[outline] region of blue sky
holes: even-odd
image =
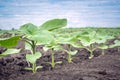
[[[68,19],[68,23],[67,27],[84,27],[88,26],[101,27],[119,27],[120,25],[120,0],[0,0],[0,29],[10,29],[14,28],[17,29],[22,25],[26,23],[32,23],[38,26],[39,26],[44,22],[51,19],[58,18],[66,18]]]

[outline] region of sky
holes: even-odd
[[[28,23],[32,23],[38,26],[39,26],[46,21],[51,19],[60,18],[60,19],[65,18],[68,20],[68,23],[66,27],[72,27],[76,28],[81,27],[102,27],[120,27],[120,0],[0,0],[0,29],[10,29],[14,28],[15,29],[19,29],[21,25]]]

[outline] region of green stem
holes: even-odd
[[[55,59],[54,54],[54,49],[52,47],[52,63],[51,64],[53,69],[55,66],[55,62],[54,57]]]
[[[32,65],[33,73],[36,73],[36,63],[33,63]]]
[[[90,47],[91,52],[92,51],[94,47],[94,44],[91,44]]]
[[[71,54],[68,53],[68,63],[72,63],[72,58]],[[72,50],[71,49],[71,47],[69,43],[68,45],[68,51]]]
[[[31,41],[32,54],[33,55],[34,55],[36,51],[35,50],[36,46],[35,41]],[[36,73],[36,63],[33,63],[32,65],[33,73]]]
[[[93,54],[94,44],[92,44],[91,43],[90,48],[89,52],[90,50],[90,55],[89,59],[91,59],[95,56]]]
[[[89,59],[92,59],[94,57],[93,52],[94,51],[90,50],[90,54]]]
[[[93,52],[92,46],[90,46],[90,48],[85,47],[83,48],[87,49],[90,53],[89,59],[92,59],[94,57]]]
[[[36,45],[34,41],[32,41],[32,47],[31,45],[32,49],[32,54],[35,54],[35,46],[36,48],[35,44]]]
[[[106,54],[104,53],[104,49],[102,49],[102,55]]]
[[[32,46],[32,43],[29,41],[32,41],[26,38],[21,39],[26,42],[30,45]]]
[[[68,63],[72,63],[72,58],[71,54],[68,53]]]

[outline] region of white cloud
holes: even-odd
[[[52,3],[48,0],[41,2],[37,0],[31,0],[33,1],[28,1],[28,3],[24,2],[16,2],[18,1],[11,3],[7,3],[9,2],[5,3],[7,4],[3,3],[7,6],[3,8],[4,9],[0,8],[1,13],[0,14],[0,28],[5,29],[5,28],[3,27],[7,27],[6,29],[10,29],[14,27],[19,28],[20,25],[31,22],[32,23],[39,26],[40,25],[44,22],[50,19],[57,18],[67,18],[68,20],[68,26],[66,27],[72,27],[89,26],[107,26],[120,25],[120,23],[117,21],[116,23],[116,19],[119,20],[120,20],[120,18],[119,14],[120,10],[118,10],[118,7],[120,7],[120,6],[109,6],[110,5],[104,6],[106,5],[102,6],[98,5],[100,4],[105,4],[111,2],[111,1],[105,0],[99,0],[101,1],[95,0],[90,1],[86,0],[80,0],[82,1],[77,0],[73,1],[74,0],[65,1],[61,1],[56,3]],[[97,6],[93,5],[95,4],[99,6]],[[89,6],[92,5],[94,6]],[[9,14],[9,18],[8,16]],[[111,23],[112,22],[114,23]],[[113,0],[112,1],[113,2]]]

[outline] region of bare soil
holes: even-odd
[[[55,60],[57,61],[61,61],[64,63],[56,65],[54,69],[52,69],[50,65],[45,63],[46,62],[50,62],[51,60],[51,56],[50,51],[46,52],[45,53],[42,49],[42,46],[38,46],[37,49],[39,51],[43,54],[42,59],[41,57],[38,61],[37,59],[37,65],[42,65],[43,67],[43,68],[38,70],[38,72],[34,74],[30,71],[25,70],[24,68],[28,66],[28,65],[25,59],[25,54],[30,52],[26,50],[20,52],[20,53],[12,55],[10,55],[0,59],[0,80],[120,80],[120,52],[119,52],[117,47],[112,49],[105,50],[105,54],[104,56],[100,56],[101,52],[101,50],[98,50],[94,51],[94,53],[95,57],[92,59],[88,59],[89,53],[89,52],[84,49],[77,49],[78,51],[77,55],[73,57],[73,63],[69,64],[66,59],[67,54],[62,51],[56,51],[55,54]],[[21,46],[17,46],[18,49]]]

